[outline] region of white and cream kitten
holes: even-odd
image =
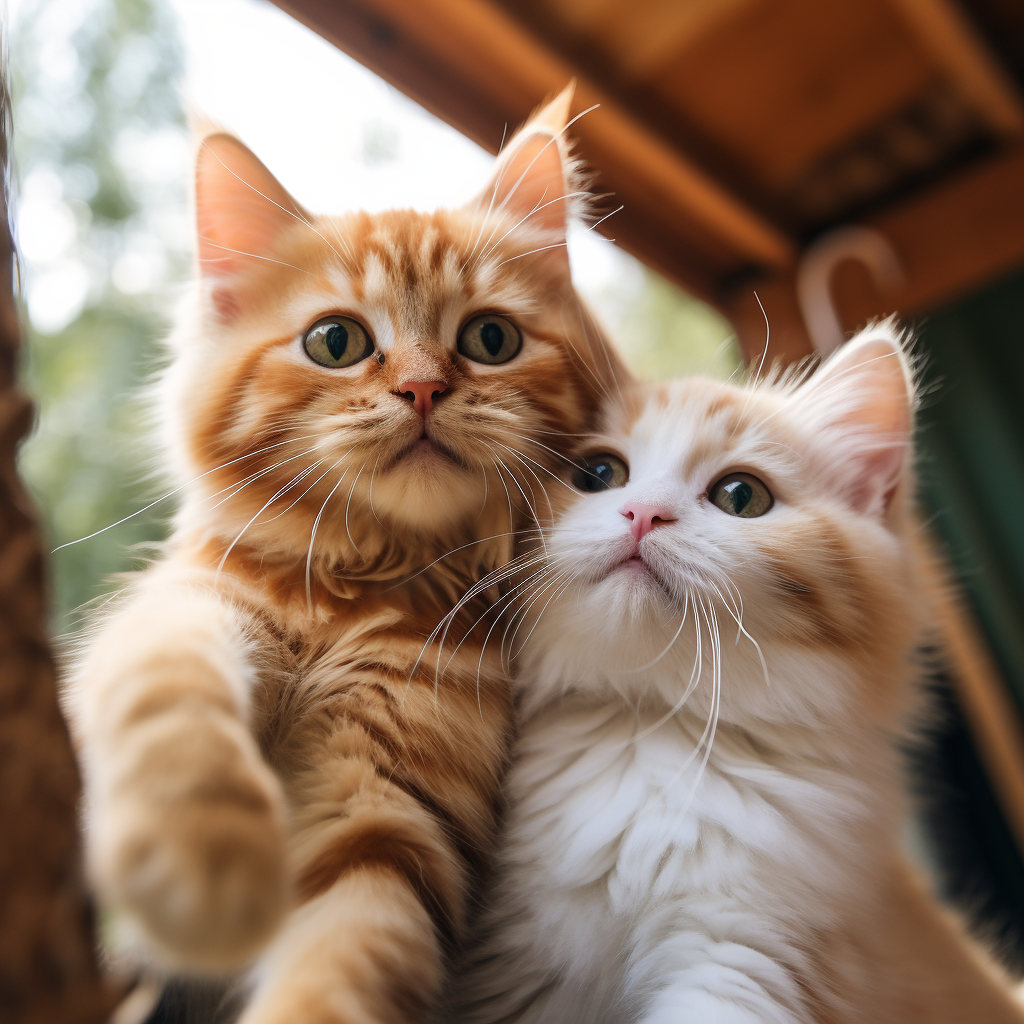
[[[913,375],[891,323],[864,331],[804,382],[740,388],[699,378],[634,390],[609,406],[604,426],[545,533],[545,549],[530,556],[518,590],[520,740],[508,788],[510,806],[500,865],[468,969],[454,990],[458,1022],[708,1024],[1024,1022],[998,971],[933,900],[901,851],[902,802],[898,745],[918,704],[916,654],[925,619],[911,546]]]

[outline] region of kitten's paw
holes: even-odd
[[[91,870],[101,892],[131,934],[140,932],[144,942],[174,966],[207,972],[231,970],[245,965],[268,942],[285,910],[287,897],[284,823],[279,783],[261,759],[253,741],[238,723],[207,718],[174,723],[166,716],[138,728],[122,757],[117,779],[94,805],[91,826]]]

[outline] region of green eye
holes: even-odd
[[[330,316],[317,321],[304,335],[303,344],[306,352],[313,361],[328,368],[343,368],[353,365],[372,354],[374,346],[366,330],[356,320],[341,316]]]
[[[763,515],[772,508],[774,501],[772,494],[761,480],[749,474],[741,473],[730,473],[713,485],[708,494],[710,501],[727,514],[743,518],[755,518]]]
[[[584,492],[597,492],[612,488],[623,487],[629,480],[629,469],[625,462],[615,455],[608,453],[600,453],[582,459],[578,467],[573,470],[571,477],[573,486]]]
[[[457,347],[461,354],[477,362],[494,365],[504,363],[512,359],[520,351],[522,340],[520,332],[510,321],[500,316],[488,314],[476,317],[467,323],[460,332]]]

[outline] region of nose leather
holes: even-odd
[[[648,504],[636,501],[628,501],[619,510],[620,514],[630,521],[630,532],[638,542],[655,527],[677,521],[671,510],[664,506]]]
[[[408,381],[398,384],[397,393],[402,397],[413,402],[416,413],[425,420],[434,407],[434,396],[446,392],[447,386],[443,381],[434,380],[432,381]]]

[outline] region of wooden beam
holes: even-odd
[[[513,128],[544,98],[560,90],[573,77],[577,78],[576,111],[599,105],[572,128],[582,154],[627,209],[609,222],[605,232],[616,237],[635,211],[649,222],[660,222],[676,236],[678,246],[689,246],[688,262],[707,266],[704,276],[683,265],[675,277],[708,297],[718,277],[744,266],[780,269],[791,264],[796,250],[790,238],[646,127],[489,0],[376,0],[370,7],[359,2],[333,3],[322,0],[277,0],[278,4],[491,151],[496,151],[505,127]]]
[[[926,49],[959,88],[972,105],[997,133],[1005,137],[1016,138],[1024,134],[1024,105],[1017,90],[995,60],[989,48],[951,0],[891,0]]]
[[[853,263],[840,264],[831,281],[831,294],[841,322],[851,332],[874,318],[894,313],[907,318],[923,315],[977,289],[1024,264],[1024,146],[976,166],[914,198],[864,221],[890,241],[904,271],[904,285],[897,291],[882,295],[863,266]],[[760,358],[765,336],[764,318],[755,298],[756,291],[768,313],[773,340],[771,354],[787,362],[807,355],[813,350],[801,317],[792,273],[782,273],[745,283],[721,306],[736,326],[746,359]]]
[[[614,26],[622,33],[621,64],[623,70],[635,77],[650,80],[662,73],[667,64],[685,59],[685,52],[722,23],[736,16],[757,0],[661,0],[656,3],[647,2],[641,12],[632,5],[617,5],[609,14],[618,23]]]
[[[904,316],[919,316],[973,291],[1024,264],[1024,147],[966,172],[949,182],[866,221],[891,243],[905,272],[905,286],[891,295],[879,295],[865,272],[850,264],[840,268],[834,277],[832,291],[837,311],[844,326],[851,330],[875,316],[896,312]]]

